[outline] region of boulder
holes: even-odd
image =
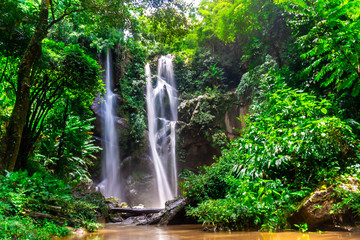
[[[113,213],[109,214],[109,220],[114,223],[123,222],[124,220],[124,219],[121,213]]]
[[[153,224],[162,225],[171,225],[176,224],[193,223],[193,221],[185,216],[185,206],[189,204],[187,198],[179,198],[181,199],[177,199],[166,202],[165,207],[166,208],[157,213],[150,215],[150,218],[143,222],[138,224],[139,225],[155,225]]]
[[[112,197],[104,199],[106,204],[107,204],[108,210],[110,213],[112,209],[122,208],[126,208],[128,207],[127,203],[123,202],[119,202],[119,199]]]
[[[335,209],[336,204],[341,202],[341,198],[338,191],[345,190],[349,192],[355,192],[359,193],[360,180],[356,178],[350,177],[344,182],[336,185],[326,186],[325,185],[318,188],[306,199],[301,203],[297,210],[292,214],[288,220],[291,225],[298,224],[307,223],[309,230],[326,230],[351,231],[355,230],[355,224],[354,215],[349,208],[345,205],[340,209]]]

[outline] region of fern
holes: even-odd
[[[334,83],[339,91],[349,89],[354,97],[360,94],[360,70],[359,66],[360,52],[360,23],[359,19],[360,5],[360,0],[349,1],[343,0],[337,0],[333,1],[327,0],[306,1],[294,0],[286,1],[278,0],[277,3],[282,5],[292,18],[289,23],[295,31],[299,47],[305,50],[301,56],[308,64],[303,71],[304,75],[314,75],[314,80],[320,82],[322,86],[328,86]],[[309,31],[302,35],[300,33],[300,29],[304,26],[309,26]]]

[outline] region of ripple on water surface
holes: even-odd
[[[253,232],[202,232],[202,225],[187,225],[165,226],[157,227],[159,226],[127,226],[116,224],[107,224],[105,228],[97,232],[81,237],[72,237],[62,238],[62,240],[76,240],[80,239],[87,240],[161,240],[220,240],[224,239],[259,240],[336,240],[360,240],[360,233],[336,232],[312,233],[285,232],[275,233]]]

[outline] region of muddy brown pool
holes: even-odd
[[[220,240],[224,239],[253,240],[336,240],[360,240],[360,233],[336,232],[310,233],[288,232],[273,233],[255,232],[204,232],[201,225],[187,225],[165,226],[127,226],[116,224],[106,224],[105,228],[97,232],[80,237],[72,236],[66,238],[62,238],[62,240],[76,240],[80,239],[87,240],[161,240]]]

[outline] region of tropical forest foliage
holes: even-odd
[[[242,120],[247,126],[241,130],[241,137],[233,140],[223,151],[213,165],[202,168],[198,174],[183,172],[185,195],[194,201],[187,213],[218,229],[238,230],[245,229],[277,230],[294,227],[289,225],[288,218],[296,209],[298,204],[321,183],[327,185],[333,184],[339,176],[358,176],[359,166],[359,74],[359,30],[359,1],[300,1],[202,1],[199,11],[203,19],[198,31],[198,38],[209,43],[219,42],[230,48],[234,42],[243,49],[237,66],[248,71],[243,73],[237,89],[238,96],[252,99],[251,115]],[[344,199],[340,205],[351,209],[355,214],[358,210],[353,200],[348,201]],[[213,48],[213,54],[221,54],[224,50]],[[358,194],[354,194],[351,199],[357,199]],[[203,39],[210,36],[214,39]],[[222,65],[225,71],[228,66]]]
[[[98,227],[97,218],[107,214],[101,194],[82,192],[99,173],[101,150],[94,137],[95,113],[94,107],[103,93],[103,60],[107,50],[111,49],[115,82],[114,90],[118,96],[117,113],[126,120],[127,127],[122,132],[120,144],[124,153],[130,155],[143,149],[146,143],[145,63],[150,62],[153,68],[159,55],[172,54],[180,101],[205,96],[212,100],[199,107],[199,115],[194,118],[194,124],[221,148],[221,153],[210,166],[204,166],[197,172],[183,171],[181,187],[184,195],[191,200],[186,213],[219,229],[239,230],[246,229],[278,230],[290,227],[287,220],[298,204],[320,184],[330,184],[336,180],[350,175],[358,178],[360,162],[360,0],[273,0],[202,0],[197,2],[181,0],[71,0],[3,0],[0,5],[0,239],[44,239],[70,234],[67,227],[85,227],[92,232]],[[244,99],[251,104],[250,115],[240,120],[247,126],[239,130],[241,136],[232,140],[223,138],[222,130],[214,132],[211,127],[223,95],[234,93],[234,102]],[[360,196],[339,192],[342,207],[348,207],[357,214],[360,210],[358,200]]]

